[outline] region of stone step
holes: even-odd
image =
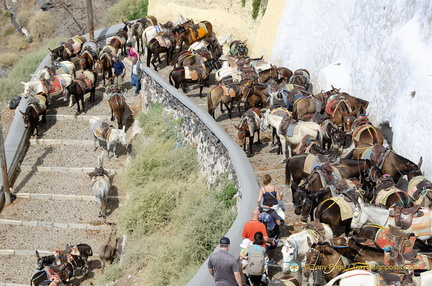
[[[120,144],[117,147],[117,153],[119,158],[115,158],[111,148],[110,156],[108,159],[108,154],[105,147],[100,147],[95,152],[93,145],[76,145],[56,146],[32,145],[26,153],[21,166],[50,167],[55,166],[60,167],[75,168],[83,166],[92,166],[96,167],[98,163],[98,158],[104,150],[103,164],[104,162],[104,168],[109,169],[123,169],[127,155],[127,151],[125,147]]]
[[[4,240],[0,242],[0,249],[4,249],[2,257],[18,253],[14,252],[12,254],[12,250],[21,249],[37,249],[54,251],[57,250],[63,250],[66,244],[76,244],[85,243],[91,246],[94,253],[98,252],[101,246],[105,244],[109,237],[111,227],[108,225],[104,225],[103,222],[99,222],[101,227],[98,229],[86,229],[68,228],[48,227],[32,226],[18,225],[0,224],[0,228],[3,237],[8,231],[12,231],[17,234],[12,241],[5,236]],[[95,224],[94,227],[99,226]]]
[[[55,200],[76,201],[91,201],[95,200],[95,196],[91,195],[73,195],[55,194],[51,194],[29,193],[17,193],[16,196],[21,199],[40,199],[45,200],[50,199]],[[122,196],[108,196],[108,199],[114,200],[115,199],[120,200],[126,198]]]
[[[92,200],[84,200],[80,201],[70,200],[66,202],[52,199],[39,200],[27,199],[17,199],[10,205],[5,207],[0,214],[0,219],[22,221],[44,221],[47,226],[51,226],[55,223],[64,224],[90,224],[99,223],[100,221],[99,216],[98,218],[100,207],[93,196]],[[103,221],[113,223],[117,213],[120,203],[118,199],[110,199],[107,204],[108,217]],[[43,211],[34,212],[33,208],[35,204],[43,204]]]

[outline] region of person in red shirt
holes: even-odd
[[[264,241],[266,242],[261,246],[265,247],[267,242],[268,243],[273,246],[275,245],[275,242],[269,238],[267,232],[266,227],[263,223],[258,221],[258,220],[260,213],[259,209],[257,208],[252,211],[252,216],[251,214],[252,219],[250,221],[246,222],[243,228],[242,235],[243,238],[247,238],[251,240],[251,241],[255,241],[254,240],[255,233],[259,231],[263,233]]]

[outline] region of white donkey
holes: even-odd
[[[107,206],[109,191],[111,187],[111,182],[110,184],[111,179],[109,176],[108,172],[104,170],[103,165],[103,158],[104,152],[98,157],[98,164],[94,171],[88,174],[91,178],[91,184],[93,192],[95,196],[96,200],[100,207],[99,216],[100,217],[106,218],[107,210]]]
[[[309,135],[315,140],[318,140],[319,144],[322,145],[322,135],[320,127],[317,123],[313,122],[302,121],[298,121],[290,126],[285,134],[282,134],[280,128],[281,123],[283,117],[275,113],[272,113],[269,108],[263,115],[261,119],[260,126],[261,130],[265,130],[270,127],[274,127],[277,135],[280,140],[282,150],[283,158],[281,161],[281,163],[287,162],[285,161],[292,156],[292,150],[300,143],[304,136]]]
[[[306,260],[306,253],[309,249],[308,239],[312,242],[317,242],[322,239],[316,231],[311,229],[305,229],[300,232],[293,234],[285,239],[280,239],[283,244],[282,249],[283,260],[282,269],[283,273],[290,273],[296,276],[297,280],[301,283],[302,279],[302,270],[305,266]],[[333,233],[330,227],[326,224],[322,224],[324,228],[325,237],[325,241],[329,241],[332,245]]]
[[[98,117],[92,117],[89,121],[91,130],[92,130],[94,136],[95,150],[99,147],[95,144],[98,142],[100,148],[100,141],[104,141],[107,145],[108,156],[109,158],[109,151],[112,144],[113,146],[113,150],[115,158],[117,158],[116,149],[118,143],[120,143],[124,146],[127,147],[128,144],[126,138],[125,130],[125,126],[123,126],[123,129],[117,129],[115,128],[107,122]]]

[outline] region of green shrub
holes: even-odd
[[[20,51],[26,49],[27,45],[28,47],[28,42],[26,37],[20,36],[16,36],[12,37],[9,37],[7,46],[8,50],[15,51]]]
[[[242,7],[245,7],[246,0],[242,0]]]
[[[10,27],[6,29],[4,33],[5,36],[9,36],[15,33],[15,29],[12,27]]]
[[[141,18],[147,15],[148,7],[148,0],[122,0],[108,9],[103,22],[105,26],[109,26],[115,24],[121,23],[123,20],[128,21]]]
[[[105,286],[111,282],[116,281],[121,275],[122,271],[120,267],[116,261],[114,263],[110,265],[106,265],[106,266],[103,273],[99,276],[97,278],[95,282],[96,286]]]
[[[253,19],[256,19],[258,15],[260,8],[261,0],[253,0],[252,7],[252,15]]]
[[[128,14],[127,13],[127,18],[128,22],[130,20],[139,19],[147,15],[148,9],[148,0],[138,0],[140,1],[136,1],[135,7],[131,7]]]
[[[208,191],[207,181],[199,172],[196,151],[187,146],[177,146],[178,127],[182,120],[175,120],[166,115],[160,105],[153,105],[145,114],[141,114],[139,119],[143,130],[136,141],[137,155],[125,171],[121,189],[128,189],[128,198],[120,210],[117,223],[120,234],[128,234],[128,246],[123,258],[123,273],[141,270],[146,278],[146,285],[186,285],[217,245],[219,238],[224,235],[231,225],[236,215],[233,206],[233,195],[236,191],[234,182],[222,175]]]

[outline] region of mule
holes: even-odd
[[[118,143],[119,143],[126,147],[127,145],[125,130],[125,126],[123,126],[123,129],[116,129],[112,126],[98,117],[92,117],[89,121],[91,130],[92,130],[94,136],[94,140],[95,150],[97,149],[96,143],[98,142],[100,148],[100,141],[106,142],[107,146],[108,158],[111,145],[113,145],[113,149],[114,157],[117,158],[116,150]]]
[[[127,34],[127,43],[131,43],[134,38],[135,40],[137,45],[137,49],[138,53],[144,53],[143,45],[142,40],[142,36],[144,29],[148,26],[144,27],[142,21],[141,23],[141,18],[134,23],[128,22],[122,22],[126,25],[123,29]]]
[[[112,69],[112,57],[109,53],[105,52],[104,52],[100,55],[99,60],[96,61],[96,65],[98,73],[101,74],[103,80],[103,84],[105,87],[106,83],[106,79],[107,79],[111,80],[113,76]]]
[[[294,102],[292,109],[292,117],[293,119],[297,119],[305,121],[310,121],[312,117],[317,111],[317,106],[316,99],[312,96],[302,96]]]
[[[251,108],[244,113],[238,125],[233,124],[238,131],[237,138],[240,147],[243,147],[243,150],[246,151],[246,141],[248,137],[249,142],[248,155],[251,156],[254,154],[252,149],[254,138],[254,134],[257,133],[257,137],[258,139],[257,143],[261,145],[260,138],[260,125],[261,113],[258,108]]]
[[[167,67],[172,58],[174,49],[174,35],[171,31],[167,31],[162,35],[157,36],[151,39],[147,47],[147,65],[149,68],[151,63],[157,72],[157,68],[155,63],[157,59],[161,65],[160,53],[166,53],[166,61]]]
[[[360,116],[355,119],[353,123],[352,130],[345,130],[348,131],[352,131],[352,136],[354,143],[355,147],[362,144],[377,144],[382,145],[384,142],[384,138],[381,129],[377,127],[370,123],[366,116]]]
[[[368,173],[373,166],[370,160],[358,160],[346,159],[342,161],[344,162],[325,164],[316,168],[308,177],[305,181],[304,186],[305,190],[312,192],[317,192],[321,189],[326,187],[327,185],[336,183],[338,180],[352,178],[362,179],[366,179]]]
[[[302,91],[306,91],[311,94],[312,92],[312,84],[310,81],[310,74],[308,70],[304,69],[296,69],[290,79],[288,81],[289,84],[291,84],[298,89]]]
[[[308,243],[310,248],[306,255],[306,263],[307,267],[304,273],[304,277],[313,278],[308,281],[314,286],[317,282],[315,276],[316,272],[321,270],[324,275],[326,282],[327,282],[339,275],[349,264],[348,260],[336,251],[332,247],[328,242],[324,242],[312,243],[309,240]]]
[[[337,97],[337,93],[327,99],[327,104],[325,109],[327,114],[337,128],[344,128],[346,132],[352,131],[344,125],[344,124],[352,115],[357,113],[353,112],[346,99],[341,98]]]
[[[99,217],[106,218],[107,214],[107,205],[109,193],[111,186],[111,180],[107,171],[103,167],[103,158],[104,152],[98,157],[98,164],[94,171],[89,174],[91,181],[91,186],[97,202],[100,208]]]
[[[430,192],[432,189],[432,182],[425,178],[420,170],[416,171],[412,171],[408,172],[408,189],[407,191],[409,195],[411,195],[416,204],[427,206],[427,201],[429,202],[428,206],[431,207],[432,205],[432,193]]]
[[[322,224],[324,231],[323,235],[312,229],[305,229],[297,233],[291,235],[285,239],[281,239],[282,247],[281,251],[283,258],[282,269],[283,273],[290,273],[294,274],[301,283],[302,275],[302,270],[304,269],[306,261],[306,254],[309,249],[307,241],[309,238],[312,242],[325,241],[332,241],[333,237],[333,233],[330,227],[326,224]],[[299,267],[297,268],[292,268],[292,266]],[[292,271],[291,269],[296,270],[298,271]]]
[[[204,49],[210,52],[212,57],[218,59],[222,56],[223,52],[222,47],[218,40],[215,36],[212,36],[206,40],[204,40],[198,41],[192,44],[188,49],[190,51],[196,51]]]
[[[99,251],[99,256],[101,261],[102,267],[102,271],[104,271],[105,266],[108,262],[108,264],[112,264],[117,255],[117,250],[118,238],[115,238],[114,234],[111,232],[107,241],[104,245],[102,245]]]
[[[287,83],[290,78],[292,77],[293,73],[290,69],[284,67],[280,67],[272,66],[270,69],[264,70],[258,73],[260,81],[261,82],[265,83],[266,82],[270,79],[274,79],[278,82],[282,82]]]
[[[282,131],[280,127],[282,123],[282,117],[278,115],[271,113],[268,108],[267,111],[263,114],[262,119],[260,125],[262,130],[265,130],[270,127],[274,127],[277,131],[276,133],[281,143],[282,149],[283,159],[279,162],[285,163],[287,159],[292,156],[292,150],[300,143],[304,136],[310,135],[313,140],[318,140],[319,144],[322,144],[322,136],[319,125],[317,123],[311,122],[298,121],[293,124],[284,132]]]
[[[374,195],[374,199],[373,203],[378,205],[382,205],[388,208],[396,205],[401,207],[408,208],[412,207],[414,204],[414,200],[407,192],[403,191],[397,187],[393,179],[386,174],[377,180]]]
[[[199,93],[200,99],[202,96],[202,91],[204,86],[209,86],[210,75],[211,71],[219,69],[221,65],[219,60],[213,58],[208,60],[203,64],[198,63],[192,66],[180,67],[175,68],[170,72],[169,77],[169,82],[177,88],[181,86],[184,93],[186,93],[187,83],[199,83]]]
[[[231,55],[240,57],[244,57],[248,56],[248,49],[246,43],[246,41],[235,40],[230,43],[229,52]]]
[[[33,97],[29,100],[28,105],[25,112],[20,111],[23,116],[24,127],[29,129],[30,136],[33,136],[35,129],[36,131],[36,136],[39,136],[39,131],[38,124],[41,115],[42,117],[42,123],[45,124],[46,122],[47,98],[47,94],[40,92]]]
[[[300,188],[300,189],[295,192],[301,195],[295,196],[296,204],[296,214],[298,214],[298,210],[297,207],[301,208],[300,218],[302,222],[307,222],[309,216],[311,221],[315,220],[314,219],[314,211],[320,202],[322,202],[330,198],[342,193],[346,194],[350,191],[360,194],[363,200],[360,180],[352,179],[343,179],[339,181],[334,184],[329,185],[322,189],[316,192],[308,192]],[[301,206],[297,205],[300,199],[301,201],[300,205]],[[301,200],[300,197],[304,198]]]
[[[69,61],[52,61],[51,66],[51,67],[46,66],[38,72],[36,74],[36,79],[41,80],[47,80],[54,77],[54,76],[62,74],[66,74],[70,75],[74,80],[76,76],[76,71],[75,64]]]
[[[349,153],[347,154],[346,158],[361,159],[369,159],[375,165],[380,168],[383,174],[387,174],[391,176],[396,183],[402,176],[412,174],[410,173],[419,172],[422,165],[422,157],[420,157],[418,164],[416,164],[410,160],[398,154],[392,149],[379,144],[374,145],[370,143],[360,144],[354,149]]]
[[[128,38],[127,34],[123,33],[122,31],[118,31],[113,37],[107,39],[107,46],[111,47],[112,52],[111,56],[119,56],[120,54],[125,55],[126,53],[126,42]]]
[[[83,111],[85,114],[84,96],[86,93],[90,93],[90,99],[89,97],[90,102],[95,102],[95,92],[96,88],[97,72],[90,70],[85,70],[80,77],[75,80],[72,84],[67,87],[69,99],[73,95],[77,104],[77,114],[81,113],[80,102],[81,101]]]
[[[43,270],[40,270],[33,274],[31,278],[31,285],[37,286],[48,285],[52,284],[46,284],[47,281],[50,282],[54,281],[62,283],[57,285],[69,285],[69,281],[72,275],[68,272],[72,271],[71,269],[71,264],[68,263],[64,265],[58,266],[50,266]]]
[[[172,23],[168,22],[166,24],[162,24],[150,26],[144,29],[143,33],[142,34],[142,42],[144,52],[148,48],[150,40],[156,37],[157,34],[161,32],[165,32],[171,27]]]
[[[89,51],[85,50],[78,56],[79,60],[79,63],[81,70],[92,69],[93,69],[94,65],[94,61],[93,56]]]
[[[215,111],[218,105],[221,104],[221,112],[223,112],[222,103],[227,108],[229,117],[231,120],[232,116],[232,108],[234,103],[237,103],[237,114],[241,115],[240,107],[240,103],[245,101],[251,85],[252,84],[250,80],[243,80],[238,83],[234,83],[227,86],[223,84],[218,84],[211,88],[207,96],[207,105],[209,114],[215,119]]]
[[[207,21],[202,21],[190,27],[189,27],[183,31],[181,31],[177,32],[176,39],[175,49],[180,51],[183,44],[183,43],[187,45],[188,48],[192,43],[193,43],[199,40],[204,39],[209,39],[213,34],[213,28],[211,23]]]
[[[87,41],[85,37],[83,36],[78,36],[67,40],[68,41],[62,43],[62,45],[52,50],[48,48],[50,50],[51,54],[51,60],[57,60],[64,61],[68,60],[80,52],[83,44]]]
[[[376,224],[388,228],[390,224],[397,226],[394,216],[390,215],[395,212],[393,208],[389,209],[381,206],[363,203],[360,203],[360,207],[354,210],[353,214],[353,218],[351,223],[351,227],[354,232],[358,232],[360,228],[369,223]],[[419,207],[418,211],[416,211],[417,215],[412,214],[412,224],[407,227],[402,227],[402,230],[409,233],[413,233],[419,240],[425,241],[432,237],[432,225],[431,214],[432,212],[430,208]],[[402,209],[402,211],[410,211],[410,209]],[[411,216],[409,214],[403,216]]]
[[[123,118],[125,110],[126,104],[126,103],[125,99],[123,95],[117,92],[113,93],[109,95],[108,103],[110,107],[111,112],[111,116],[110,120],[114,122],[114,117],[117,121],[118,127],[118,129],[122,129],[123,127]]]
[[[171,65],[175,67],[178,66],[185,66],[198,64],[202,64],[213,57],[211,53],[206,49],[199,49],[194,51],[184,50],[186,51],[181,51],[175,59],[171,61]]]
[[[42,92],[47,94],[47,105],[51,105],[53,96],[61,95],[67,98],[66,95],[67,88],[73,81],[71,76],[67,74],[62,74],[54,77],[53,81],[47,80],[42,80],[23,82],[22,83],[24,86],[24,90],[21,96],[27,98],[32,92],[37,93]]]

